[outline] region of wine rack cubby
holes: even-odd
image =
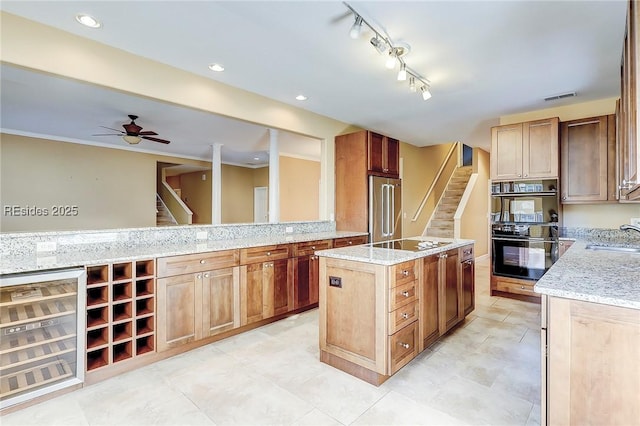
[[[155,351],[155,260],[143,260],[87,266],[87,295],[86,368],[88,372],[134,358]]]

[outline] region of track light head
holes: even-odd
[[[406,81],[407,77],[406,64],[405,65],[402,61],[401,63],[401,67],[398,73],[397,78],[398,81]]]
[[[397,61],[397,57],[395,49],[393,48],[394,47],[390,48],[388,52],[388,56],[385,63],[385,67],[388,69],[392,69],[395,68]]]
[[[425,100],[425,101],[431,98],[431,93],[426,85],[422,85],[420,89],[422,93],[423,100]]]
[[[370,42],[375,48],[378,52],[379,54],[383,54],[387,49],[387,43],[378,37],[377,33],[376,36],[372,37],[370,41]]]
[[[409,87],[410,91],[415,93],[417,91],[415,83],[415,77],[411,76],[409,82]]]
[[[349,34],[352,39],[358,39],[361,33],[363,20],[361,16],[357,15],[355,17],[355,21],[353,25],[350,30]]]

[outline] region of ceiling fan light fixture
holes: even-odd
[[[99,28],[103,25],[97,19],[90,15],[83,13],[78,13],[75,17],[76,21],[81,24],[87,27],[92,28]]]
[[[128,135],[124,135],[123,138],[123,140],[129,144],[134,145],[138,144],[141,140],[141,137],[137,136]]]

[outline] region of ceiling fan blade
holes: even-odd
[[[170,142],[170,141],[162,139],[152,137],[148,136],[141,136],[142,139],[150,140],[156,142],[167,144],[171,143]]]
[[[118,134],[123,134],[126,133],[121,130],[108,127],[104,126],[98,126],[100,127],[111,130],[118,132],[120,133]]]
[[[94,134],[91,136],[122,136],[122,134],[108,133],[110,134]]]
[[[156,132],[152,131],[141,131],[137,134],[142,135],[159,135]]]

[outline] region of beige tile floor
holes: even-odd
[[[380,387],[373,386],[318,361],[318,311],[314,310],[278,322],[180,355],[7,415],[0,419],[1,425],[211,425],[215,424],[266,425],[415,425],[534,425],[540,423],[540,305],[489,296],[488,260],[476,263],[476,309],[461,326],[425,351]]]

